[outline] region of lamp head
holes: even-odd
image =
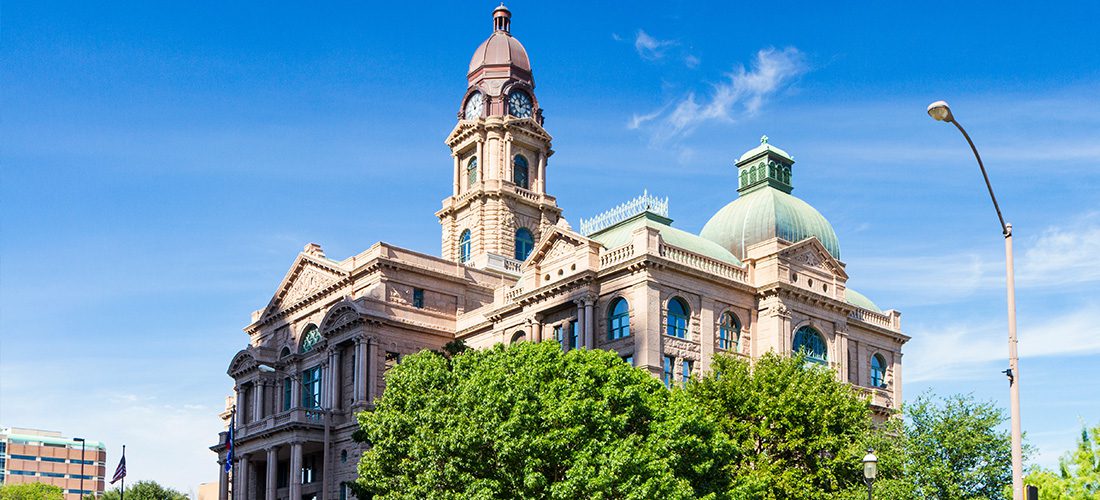
[[[948,105],[945,101],[936,101],[929,105],[927,109],[928,114],[934,119],[938,121],[949,122],[953,122],[954,120],[952,113]]]
[[[259,364],[257,367],[259,371],[268,373],[272,373],[276,372],[276,369],[266,364]]]
[[[74,437],[73,440],[73,441],[78,442],[84,442],[85,440],[85,438],[78,437]]]
[[[867,454],[862,461],[864,465],[864,477],[866,480],[873,481],[877,475],[877,457],[874,455],[873,450],[869,449]]]

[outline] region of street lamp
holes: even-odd
[[[1024,500],[1024,490],[1022,470],[1022,454],[1019,391],[1019,373],[1017,347],[1015,294],[1012,234],[1012,225],[1005,222],[994,194],[987,174],[978,151],[967,133],[955,119],[947,103],[943,101],[938,101],[928,105],[927,112],[933,119],[954,124],[963,135],[975,155],[1001,225],[1005,241],[1006,263],[1006,277],[1008,312],[1009,368],[1004,372],[1008,377],[1010,388],[1010,395],[1013,496],[1013,500]]]
[[[84,498],[83,491],[84,470],[85,456],[85,438],[76,437],[72,440],[81,443],[81,465],[79,493],[79,498]]]
[[[874,454],[872,449],[868,449],[868,452],[862,460],[864,467],[864,481],[868,489],[868,500],[872,500],[872,487],[877,475],[877,465],[878,459]]]

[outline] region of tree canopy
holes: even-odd
[[[63,492],[61,488],[56,486],[40,483],[26,483],[24,484],[8,484],[0,485],[0,500],[63,500]]]
[[[173,489],[161,485],[154,481],[142,480],[127,486],[125,492],[125,500],[188,500],[187,495]],[[101,500],[119,500],[121,496],[121,488],[117,487],[107,491],[103,495],[98,497]],[[89,500],[93,497],[86,494],[85,499]]]
[[[875,498],[908,499],[1002,499],[1011,477],[1010,447],[1001,408],[965,395],[940,399],[926,393],[904,408],[906,421],[894,418],[874,427],[868,400],[858,388],[841,381],[834,371],[798,357],[768,354],[750,363],[742,358],[716,356],[711,372],[670,391],[646,370],[631,367],[611,351],[576,349],[564,354],[555,342],[525,343],[469,351],[456,344],[443,354],[427,351],[408,356],[385,375],[387,389],[373,410],[361,413],[356,438],[371,445],[359,463],[359,479],[353,487],[360,498],[563,498],[866,499],[861,459],[870,447],[880,459]],[[1071,470],[1096,470],[1077,465]]]
[[[1064,454],[1059,460],[1058,470],[1053,471],[1038,469],[1027,476],[1026,483],[1039,486],[1041,498],[1052,500],[1083,500],[1100,498],[1100,423],[1090,429],[1086,427],[1083,428],[1075,449]]]

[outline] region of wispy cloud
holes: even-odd
[[[666,105],[654,112],[633,115],[627,126],[632,129],[646,128],[655,143],[662,143],[689,135],[700,126],[709,122],[732,122],[739,118],[756,114],[771,97],[788,86],[793,79],[807,71],[808,67],[804,55],[796,48],[791,47],[781,50],[771,48],[759,50],[749,68],[741,66],[726,74],[727,80],[714,85],[707,95],[700,97],[694,92],[689,93],[677,102]]]
[[[655,38],[647,33],[643,30],[639,29],[636,33],[634,44],[635,50],[642,59],[652,61],[660,60],[664,58],[668,49],[678,43],[673,40],[663,40]]]
[[[963,323],[918,327],[909,332],[913,339],[906,347],[906,383],[937,380],[960,380],[974,377],[981,373],[987,373],[997,363],[1003,364],[1007,358],[1007,347],[1004,324],[984,321],[979,323]],[[1100,304],[1093,303],[1060,315],[1048,316],[1038,323],[1022,323],[1018,326],[1020,341],[1019,354],[1022,359],[1066,355],[1087,355],[1100,353],[1100,337],[1094,334],[1095,315]]]
[[[1004,288],[1004,262],[1001,258],[989,260],[973,252],[959,252],[950,254],[924,255],[901,255],[892,257],[863,259],[859,261],[860,275],[867,289],[895,289],[898,282],[906,283],[906,289],[910,304],[949,303],[984,290]],[[1089,285],[1100,283],[1100,261],[1096,258],[1100,253],[1100,212],[1088,212],[1075,217],[1069,217],[1064,224],[1049,226],[1038,235],[1029,239],[1017,236],[1016,247],[1015,278],[1017,289],[1048,289],[1058,287]]]

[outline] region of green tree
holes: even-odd
[[[1091,429],[1083,428],[1076,449],[1065,454],[1059,459],[1058,471],[1038,470],[1027,476],[1026,483],[1038,486],[1040,490],[1040,496],[1045,500],[1088,500],[1100,498],[1100,437],[1100,424]]]
[[[63,500],[63,492],[61,488],[56,486],[40,483],[26,483],[24,484],[8,484],[0,486],[0,500]]]
[[[727,487],[720,472],[725,442],[714,419],[694,408],[690,399],[666,390],[654,377],[623,362],[616,354],[601,350],[577,349],[564,355],[555,343],[526,343],[467,351],[449,358],[427,351],[407,357],[386,374],[387,389],[373,411],[360,413],[358,438],[372,445],[359,464],[358,496],[362,498],[698,498],[713,497]]]
[[[927,392],[905,407],[906,427],[903,447],[906,459],[906,478],[913,485],[917,498],[1001,500],[1005,498],[1005,486],[1011,484],[1011,447],[1009,433],[999,427],[1007,420],[1004,410],[989,402],[976,401],[972,395],[954,395],[938,400]]]
[[[725,461],[724,472],[733,498],[773,499],[778,498],[805,499],[830,498],[833,493],[862,484],[862,468],[860,460],[866,452],[871,426],[868,402],[849,385],[839,381],[832,370],[807,362],[800,356],[790,357],[769,353],[754,363],[723,356],[715,357],[713,372],[688,387],[686,391],[700,412],[716,416],[733,449]]]
[[[125,500],[188,500],[187,495],[175,490],[161,485],[153,481],[138,481],[125,489]],[[106,491],[104,495],[97,497],[101,500],[119,500],[121,496],[121,488],[117,487],[113,489]],[[92,500],[92,496],[86,495],[84,500]]]

